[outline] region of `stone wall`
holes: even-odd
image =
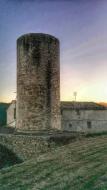
[[[9,125],[9,127],[5,126],[6,127],[0,127],[0,133],[3,134],[13,134],[15,132],[15,128],[14,127],[10,127]]]
[[[16,101],[12,101],[7,110],[7,124],[8,126],[13,127],[15,128],[16,124],[15,125],[16,120],[15,122],[16,118]]]
[[[45,138],[29,136],[25,135],[13,135],[11,134],[3,135],[4,134],[0,135],[0,144],[4,145],[5,146],[17,155],[20,159],[24,160],[32,158],[34,156],[38,156],[38,154],[46,152],[50,150],[50,149],[49,145],[48,140],[45,139]]]
[[[41,153],[45,153],[51,151],[52,149],[62,145],[70,143],[76,139],[84,138],[79,133],[75,133],[59,132],[55,131],[57,132],[53,132],[50,134],[40,134],[40,137],[37,133],[34,137],[34,135],[18,135],[12,134],[0,134],[0,144],[1,144],[10,150],[18,156],[21,160],[25,160],[30,159],[34,157],[35,157],[35,160]]]
[[[77,110],[63,109],[62,112],[62,130],[71,131],[77,131],[90,133],[91,132],[95,133],[96,132],[100,132],[107,131],[107,110]]]

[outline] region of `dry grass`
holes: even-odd
[[[0,190],[107,190],[107,135],[103,136],[92,137],[77,141],[65,146],[54,149],[49,153],[44,154],[39,156],[38,159],[33,159],[18,165],[13,166],[6,169],[2,169],[0,173]]]

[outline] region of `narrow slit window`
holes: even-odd
[[[87,121],[87,126],[90,130],[92,128],[92,124],[91,121]]]

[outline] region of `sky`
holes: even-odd
[[[74,101],[74,92],[77,92],[77,101],[88,101],[103,102],[107,102],[107,35],[107,0],[39,0],[0,0],[0,102],[9,102],[13,99],[15,99],[16,93],[16,41],[18,37],[26,33],[46,33],[56,36],[60,41],[60,72],[61,100],[66,101]]]

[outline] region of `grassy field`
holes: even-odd
[[[77,141],[62,147],[58,147],[55,151],[53,148],[52,152],[41,155],[37,159],[33,159],[25,162],[21,164],[16,165],[0,170],[0,190],[107,190],[107,135],[103,136],[92,137]]]

